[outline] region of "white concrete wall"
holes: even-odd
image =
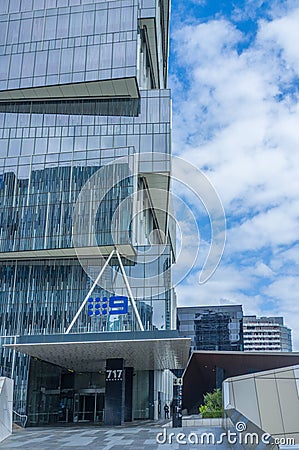
[[[13,404],[13,380],[5,377],[0,377],[0,442],[7,438],[8,436],[12,434],[12,426]]]
[[[275,437],[282,438],[293,438],[298,445],[299,443],[299,366],[283,368],[230,378],[224,381],[223,386],[224,409],[229,412],[233,410],[237,411],[245,417],[252,423],[265,432]]]

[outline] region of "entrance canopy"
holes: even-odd
[[[190,343],[190,338],[179,338],[177,330],[156,331],[92,333],[45,335],[34,335],[18,337],[15,344],[7,344],[6,346],[20,352],[67,369],[82,372],[94,372],[105,369],[107,358],[124,358],[126,367],[132,367],[136,370],[149,370],[182,369],[186,367],[189,355]]]

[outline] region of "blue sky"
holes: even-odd
[[[215,275],[203,285],[198,285],[198,276],[204,255],[200,259],[188,277],[176,287],[179,305],[230,303],[242,304],[245,314],[270,315],[283,315],[287,325],[293,329],[294,348],[299,351],[299,333],[298,329],[299,309],[298,295],[299,291],[299,107],[298,103],[299,69],[299,4],[294,1],[242,1],[190,0],[185,2],[174,0],[172,6],[170,66],[169,84],[172,90],[173,106],[173,152],[203,170],[217,191],[225,209],[227,221],[227,238],[225,251]],[[198,224],[204,243],[208,238],[206,221],[198,215]],[[203,254],[207,251],[207,245],[202,245]],[[194,242],[190,233],[190,245]]]

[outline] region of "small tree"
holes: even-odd
[[[199,410],[203,418],[217,418],[222,417],[223,413],[222,398],[222,393],[221,389],[217,388],[219,389],[214,389],[214,391],[209,393],[204,394],[204,403],[199,408]]]

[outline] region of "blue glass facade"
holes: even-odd
[[[99,169],[114,161],[107,169],[103,185],[108,185],[116,173],[123,179],[107,192],[98,209],[93,230],[87,222],[83,241],[88,249],[90,245],[90,234],[94,233],[98,247],[125,245],[136,247],[138,255],[132,259],[122,255],[125,271],[132,280],[132,289],[142,323],[146,330],[175,328],[172,322],[173,301],[170,268],[175,256],[169,237],[164,243],[157,238],[154,245],[150,245],[149,234],[159,226],[150,194],[146,189],[148,174],[170,173],[165,160],[170,154],[170,94],[166,87],[167,65],[168,2],[126,0],[112,1],[90,0],[3,0],[0,5],[0,337],[0,344],[12,343],[15,335],[64,333],[90,288],[99,270],[97,262],[87,253],[83,268],[75,255],[73,238],[74,212],[79,195],[84,186]],[[0,355],[0,373],[15,378],[15,410],[20,413],[26,412],[29,357],[2,348]],[[130,303],[128,313],[122,316],[89,316],[86,307],[71,331],[76,332],[136,330],[138,325]],[[114,257],[110,263],[117,275],[103,275],[103,282],[94,291],[93,296],[127,295],[126,287],[118,272],[119,262]],[[126,164],[117,164],[117,159],[146,153],[142,173],[132,175]],[[139,218],[138,237],[133,237],[135,200],[133,193],[146,208]],[[112,238],[111,223],[119,205],[128,198],[126,210],[117,218],[117,242]],[[168,236],[166,224],[163,231]]]
[[[2,14],[0,18],[1,48],[0,64],[1,70],[0,86],[2,90],[25,88],[30,88],[40,86],[103,80],[136,75],[137,29],[137,0],[124,0],[122,1],[91,1],[82,3],[74,1],[65,2],[64,6],[43,7],[41,2],[22,2],[17,6],[11,6],[11,2],[1,2],[1,13],[9,9],[10,15]]]

